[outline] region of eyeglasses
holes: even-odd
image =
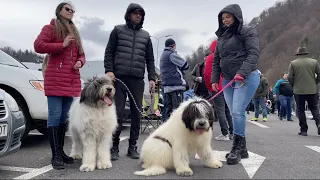
[[[74,10],[67,7],[65,7],[65,10],[72,13],[76,13],[75,12]]]

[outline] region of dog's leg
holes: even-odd
[[[104,169],[111,168],[112,166],[110,155],[110,145],[112,140],[112,136],[110,135],[104,135],[104,137],[102,137],[98,143],[97,148],[98,148],[97,151],[98,155],[97,160],[97,168],[100,169]]]
[[[71,157],[75,159],[80,159],[82,158],[82,154],[83,148],[81,140],[78,133],[71,129],[71,131],[72,147],[71,151],[70,156]]]
[[[189,159],[187,149],[187,147],[177,144],[172,147],[173,149],[173,159],[176,172],[177,175],[184,176],[191,176],[193,175],[193,171],[191,169],[189,165]]]
[[[96,149],[97,151],[96,144],[96,138],[91,134],[86,134],[85,131],[82,135],[81,133],[81,139],[83,143],[83,155],[82,164],[80,168],[80,171],[85,172],[92,171],[95,169],[96,163],[96,153],[97,155]]]
[[[197,153],[202,161],[203,161],[206,166],[210,168],[218,168],[222,167],[222,163],[218,160],[217,161],[214,157],[213,151],[210,144],[202,146],[201,145],[198,149],[198,151]]]

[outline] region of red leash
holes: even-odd
[[[240,86],[236,88],[231,86],[235,81],[233,78],[228,84],[227,83],[225,87],[224,87],[217,93],[208,100],[209,101],[213,100],[214,99],[221,94],[224,90],[230,86],[235,89],[241,88],[245,83],[243,80],[243,82]]]

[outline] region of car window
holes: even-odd
[[[0,51],[0,64],[12,66],[17,67],[23,68],[27,68],[26,66],[21,63],[17,60],[12,57],[1,50]]]

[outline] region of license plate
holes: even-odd
[[[4,137],[7,136],[8,129],[8,125],[6,124],[0,124],[0,137]]]

